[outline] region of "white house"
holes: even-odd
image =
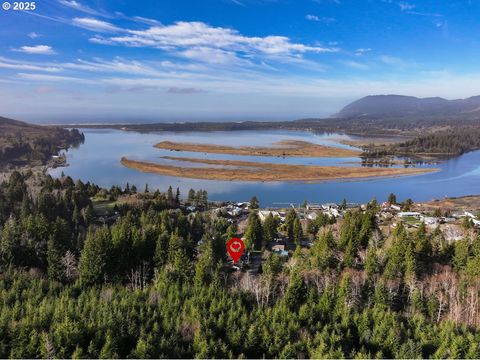
[[[440,219],[435,217],[430,217],[424,216],[422,220],[427,225],[433,226],[438,224]]]
[[[234,216],[235,217],[241,215],[243,211],[244,210],[238,207],[234,207],[232,210],[228,211],[228,213],[230,216]]]
[[[309,213],[306,216],[307,219],[311,220],[315,220],[317,217],[318,216],[317,213],[313,212]]]
[[[402,218],[407,217],[413,217],[419,219],[420,219],[422,215],[420,213],[416,212],[401,212],[397,214],[399,215],[398,216]]]
[[[473,213],[466,211],[464,213],[465,216],[470,218],[472,219],[476,219],[476,217]]]
[[[268,217],[271,213],[273,217],[279,217],[280,219],[280,215],[278,211],[277,211],[262,210],[258,212],[259,217],[262,222],[264,222],[267,217]]]

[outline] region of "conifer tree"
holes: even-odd
[[[248,224],[245,233],[245,245],[247,249],[252,249],[259,250],[262,248],[263,238],[263,232],[262,225],[258,216],[256,212],[250,212],[248,219]]]
[[[256,196],[253,196],[250,201],[250,209],[255,210],[259,208],[259,202]]]
[[[264,239],[266,243],[272,242],[276,238],[277,232],[278,221],[276,217],[275,218],[271,212],[270,212],[268,216],[266,217],[263,225],[264,233]]]
[[[296,212],[293,208],[288,211],[288,212],[285,219],[285,227],[287,231],[287,235],[289,240],[293,242],[294,240],[294,223],[297,216]]]
[[[326,232],[326,233],[319,235],[312,248],[312,254],[314,261],[315,266],[318,266],[322,270],[326,269],[333,265],[334,261],[334,239],[331,230]]]
[[[79,264],[79,271],[81,283],[85,285],[98,284],[102,283],[108,275],[111,266],[112,246],[110,238],[110,233],[107,227],[102,227],[94,232],[90,231],[87,235],[80,259]]]
[[[302,226],[297,216],[294,220],[293,227],[293,239],[294,243],[298,246],[300,246],[301,242],[303,239],[303,231]]]

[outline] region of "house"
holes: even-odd
[[[228,214],[231,216],[236,217],[241,215],[243,211],[243,209],[238,207],[233,207],[232,209],[228,211]]]
[[[289,254],[284,245],[277,244],[277,245],[272,246],[272,252],[282,257],[288,257]]]
[[[306,218],[313,221],[314,220],[318,217],[317,213],[313,212],[309,213],[306,216]]]
[[[476,219],[476,217],[473,213],[466,211],[464,213],[465,216],[470,218],[472,219]]]
[[[340,214],[340,213],[337,209],[333,208],[329,208],[331,209],[324,210],[323,213],[324,214],[332,218],[333,217],[337,218]]]
[[[285,249],[285,245],[283,244],[276,244],[272,246],[272,252],[277,252],[286,250]]]
[[[401,207],[398,205],[393,205],[395,204],[391,205],[390,204],[390,208],[393,210],[397,211],[401,211]]]
[[[462,218],[466,216],[464,212],[463,214],[461,213],[452,213],[451,215],[453,218],[458,219]]]
[[[420,219],[422,215],[420,213],[416,212],[401,212],[397,214],[399,215],[398,216],[402,218],[409,217],[413,217],[417,219]]]
[[[279,217],[280,219],[280,215],[279,212],[276,211],[262,210],[258,212],[259,217],[262,222],[264,222],[269,215],[272,214],[273,217]]]
[[[434,217],[430,217],[424,216],[422,219],[425,224],[425,225],[434,226],[439,224],[440,220],[439,218]]]
[[[322,209],[322,205],[318,204],[311,203],[313,204],[308,203],[306,207],[307,210],[320,210]]]
[[[196,211],[196,207],[194,206],[188,206],[186,210],[190,212],[194,212]]]
[[[322,204],[321,206],[324,210],[337,209],[338,211],[339,207],[337,204],[333,203],[324,203],[326,204]]]

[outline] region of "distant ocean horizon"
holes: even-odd
[[[59,115],[55,115],[50,117],[42,115],[25,115],[19,114],[5,115],[5,117],[36,124],[47,125],[111,125],[134,124],[165,123],[187,123],[210,122],[244,122],[248,121],[265,122],[281,122],[312,118],[318,119],[327,117],[331,114],[323,114],[321,113],[314,116],[301,115],[297,116],[248,116],[240,117],[230,116],[194,117],[190,118],[186,117],[154,117],[146,116],[138,117],[130,116],[94,115],[90,116],[84,115],[78,116],[67,115],[63,116]]]

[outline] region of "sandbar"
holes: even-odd
[[[250,146],[232,147],[223,145],[219,145],[192,143],[184,143],[165,141],[159,143],[155,145],[156,148],[174,151],[183,151],[222,154],[257,156],[292,157],[356,157],[360,155],[360,150],[328,146],[316,144],[304,141],[292,140],[285,140],[276,143],[269,147],[258,147]]]
[[[290,181],[315,182],[334,180],[363,179],[377,177],[392,177],[423,174],[439,170],[430,168],[381,168],[359,167],[319,166],[283,164],[229,160],[216,160],[176,157],[163,157],[170,160],[219,166],[218,165],[228,166],[228,168],[216,167],[193,167],[161,164],[143,161],[133,160],[123,157],[120,162],[126,167],[140,171],[155,173],[168,176],[199,179],[233,181],[262,182]]]

